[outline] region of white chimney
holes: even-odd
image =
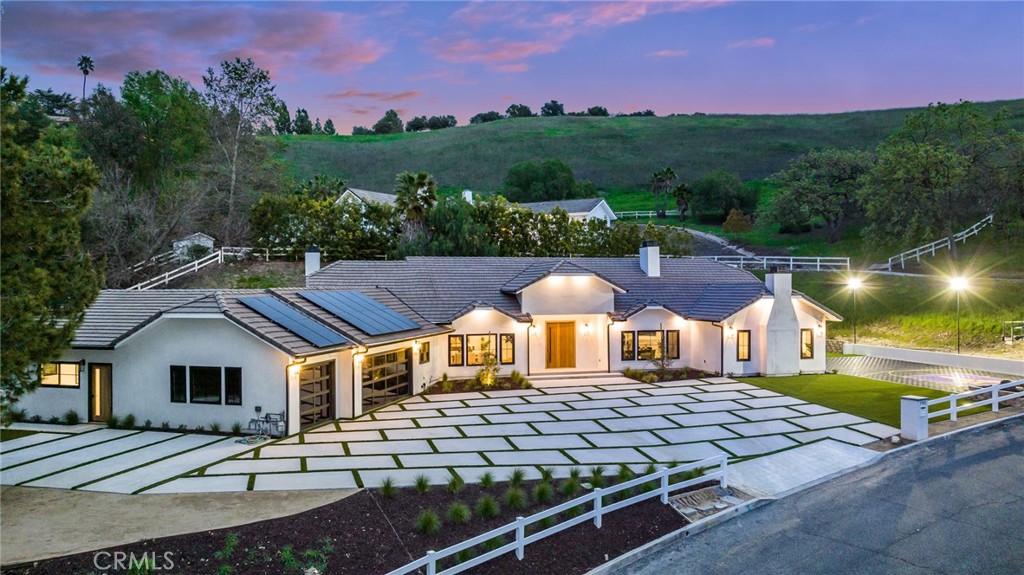
[[[312,245],[305,251],[305,275],[307,276],[311,275],[319,270],[321,266],[321,252],[317,245]]]
[[[462,196],[465,201],[471,205],[475,204],[474,203],[474,199],[472,190],[462,190]]]
[[[766,375],[772,376],[795,375],[800,374],[800,326],[792,301],[792,276],[788,273],[778,273],[774,267],[766,276],[766,286],[773,295],[773,303],[766,326],[767,342]]]
[[[660,249],[657,244],[650,240],[644,240],[641,245],[640,250],[640,267],[648,277],[660,277]]]

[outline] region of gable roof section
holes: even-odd
[[[552,275],[586,275],[596,277],[611,286],[615,292],[623,293],[627,290],[599,274],[571,261],[560,260],[552,265],[547,261],[531,265],[500,287],[503,293],[518,294],[526,288]]]
[[[601,198],[586,198],[584,199],[572,199],[552,201],[520,203],[521,207],[529,209],[537,213],[550,213],[556,208],[560,208],[571,214],[589,213],[602,202],[605,201]]]
[[[197,290],[153,290],[145,291],[103,290],[86,311],[83,321],[77,330],[71,344],[73,348],[96,349],[111,349],[122,340],[146,326],[165,312],[172,309],[194,310],[200,308],[208,311],[208,302],[201,304],[200,301],[211,295],[213,291]]]
[[[348,188],[339,199],[344,198],[349,194],[364,202],[371,202],[394,205],[397,197],[395,194],[386,193],[352,188]]]

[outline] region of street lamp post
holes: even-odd
[[[848,281],[848,286],[852,293],[853,297],[853,330],[854,344],[857,345],[857,291],[862,285],[862,281],[858,278],[850,278]]]
[[[968,282],[966,278],[958,276],[950,279],[950,287],[956,294],[956,312],[957,334],[957,354],[961,354],[961,341],[960,318],[960,300],[961,292],[968,288]]]

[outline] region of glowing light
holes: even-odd
[[[854,277],[848,279],[847,284],[848,288],[855,291],[859,289],[863,286],[863,281],[859,278]]]
[[[353,355],[353,360],[356,365],[361,365],[364,359],[365,355],[366,354],[360,353],[358,353]]]
[[[530,333],[536,335],[539,331],[539,327],[534,324],[530,324],[529,329]]]
[[[421,348],[421,346],[420,341],[419,343],[416,339],[413,343],[412,347],[415,352],[419,352]]]
[[[584,323],[582,329],[582,331],[585,336],[590,335],[591,331],[590,324],[588,323]]]
[[[953,291],[960,292],[968,289],[969,285],[968,279],[964,277],[960,276],[950,278],[949,283],[950,287]]]

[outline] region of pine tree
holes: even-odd
[[[308,112],[303,108],[297,108],[295,115],[295,119],[293,125],[293,133],[304,135],[308,135],[313,133],[313,125],[309,118]]]
[[[101,282],[98,267],[80,246],[81,218],[88,206],[98,181],[98,174],[91,160],[82,158],[69,131],[50,128],[42,132],[35,141],[24,145],[18,143],[20,132],[26,127],[17,120],[16,107],[24,98],[27,79],[8,75],[5,68],[0,68],[0,147],[5,151],[0,173],[3,183],[0,193],[0,207],[6,223],[0,229],[0,291],[4,296],[0,309],[0,405],[5,416],[20,396],[36,387],[35,366],[58,358],[69,345],[75,330],[81,322],[86,308],[97,295]]]
[[[325,123],[323,127],[323,132],[327,135],[336,135],[336,130],[332,119],[328,118]]]

